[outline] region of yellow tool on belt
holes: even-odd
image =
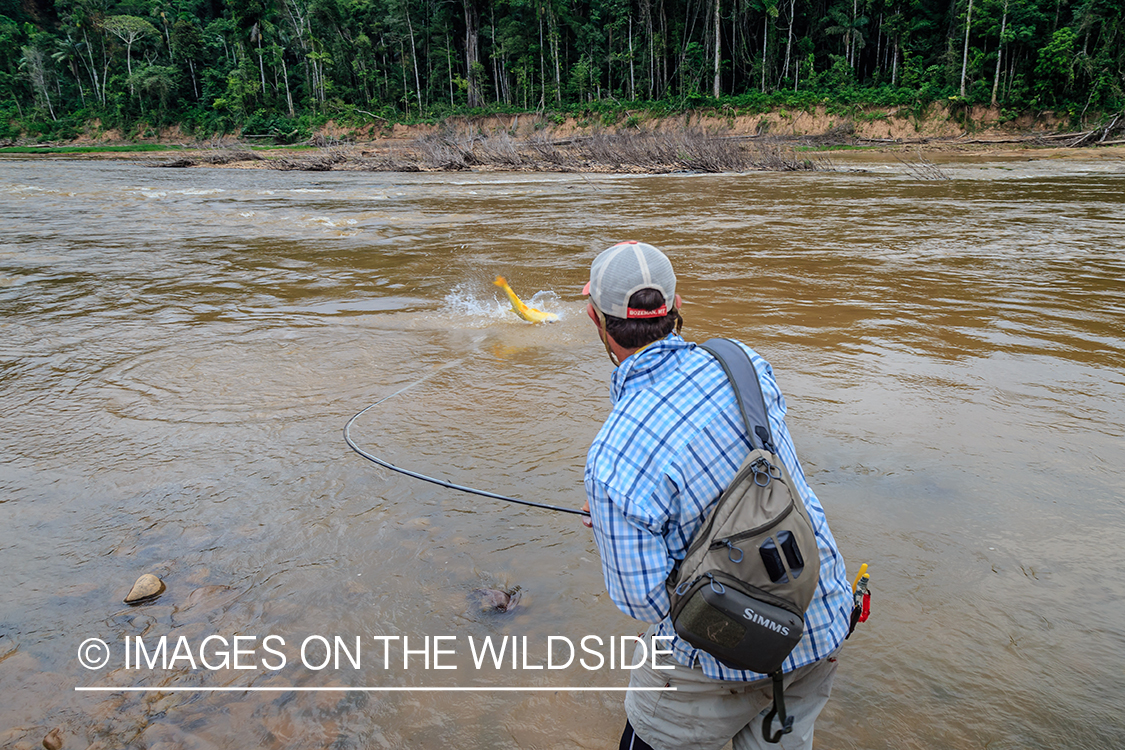
[[[868,619],[870,612],[870,602],[871,594],[869,590],[870,577],[867,572],[869,564],[863,563],[853,583],[853,609],[851,614],[848,638],[854,630],[857,623],[864,622]]]

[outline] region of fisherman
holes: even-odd
[[[585,469],[586,508],[600,554],[608,594],[625,614],[652,624],[643,638],[671,636],[656,642],[673,653],[656,657],[657,670],[649,660],[631,673],[630,687],[678,689],[628,691],[625,700],[626,722],[621,749],[719,748],[732,739],[734,749],[780,747],[762,740],[762,719],[772,703],[772,682],[766,675],[734,669],[677,637],[670,619],[666,580],[752,447],[731,385],[715,357],[678,335],[682,324],[674,271],[668,258],[652,245],[631,241],[614,245],[596,257],[583,293],[588,296],[587,311],[616,369],[610,383],[612,410],[590,448]],[[780,748],[811,748],[815,720],[828,700],[837,665],[836,653],[848,633],[852,599],[843,562],[819,501],[805,480],[784,420],[785,403],[768,363],[745,345],[757,371],[775,444],[810,514],[821,558],[819,587],[805,615],[805,634],[784,664],[785,704],[795,723]]]

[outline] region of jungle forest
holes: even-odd
[[[554,113],[644,111],[673,112],[695,107],[751,109],[819,104],[923,106],[934,101],[997,107],[1004,114],[1051,110],[1074,119],[1120,111],[1125,105],[1125,2],[1114,0],[479,0],[0,0],[0,138],[68,139],[93,122],[123,130],[177,126],[186,134],[238,132],[294,143],[330,118],[353,123],[434,121],[455,114],[526,112]]]

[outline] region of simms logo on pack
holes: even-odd
[[[783,635],[789,635],[789,628],[763,616],[756,613],[751,608],[745,608],[743,614],[744,618],[754,623],[768,628]]]

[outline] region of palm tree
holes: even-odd
[[[866,16],[859,16],[859,0],[853,0],[851,15],[849,16],[846,9],[838,5],[829,10],[828,16],[832,24],[825,29],[826,34],[842,36],[844,44],[845,58],[849,65],[854,68],[858,57],[858,53],[865,45],[865,38],[862,30],[866,25],[868,20]]]

